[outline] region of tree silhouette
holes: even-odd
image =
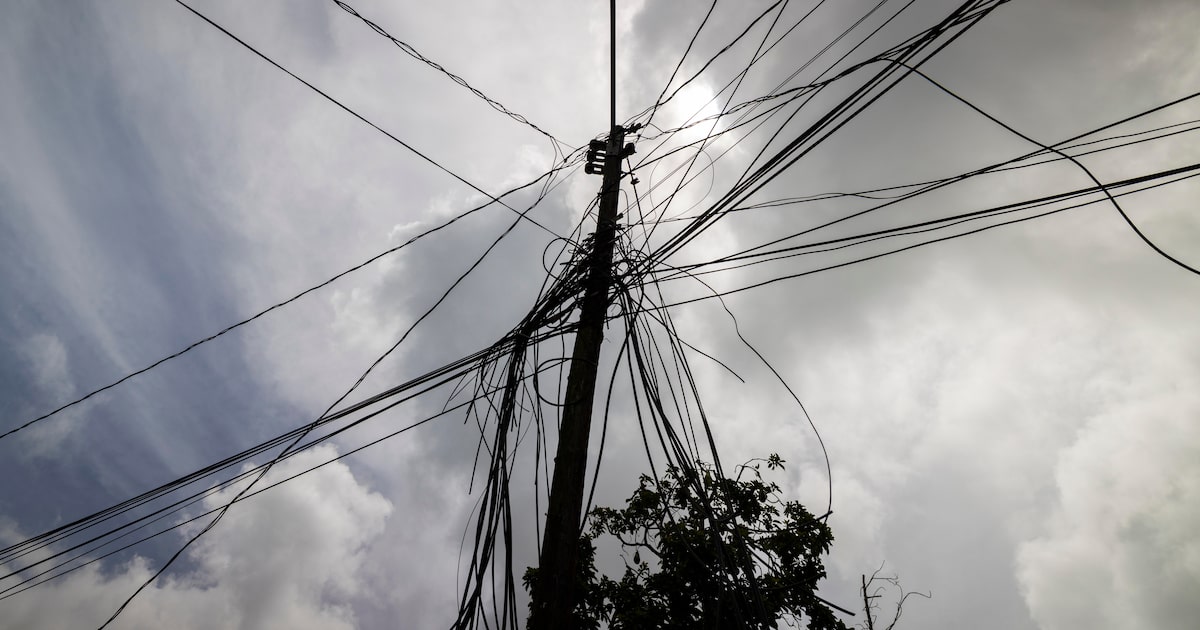
[[[775,455],[742,465],[736,478],[721,477],[711,466],[702,465],[687,471],[671,466],[658,481],[644,475],[624,509],[600,508],[592,511],[582,540],[574,626],[583,629],[601,628],[602,623],[612,630],[665,630],[707,628],[774,628],[780,621],[814,630],[846,630],[827,603],[815,594],[819,582],[827,575],[821,559],[834,539],[827,525],[795,501],[783,501],[777,484],[763,481],[759,466],[782,470],[783,460]],[[598,573],[595,564],[595,539],[606,535],[615,537],[622,547],[626,570],[617,580]],[[537,580],[537,570],[530,568],[524,577],[527,589]]]

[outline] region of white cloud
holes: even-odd
[[[1081,426],[1075,441],[1060,453],[1054,472],[1058,496],[1046,521],[1046,533],[1019,546],[1018,573],[1033,616],[1045,630],[1086,627],[1101,629],[1139,627],[1192,628],[1200,610],[1195,594],[1200,591],[1200,429],[1200,397],[1194,390],[1195,367],[1160,385],[1133,376],[1124,382],[1112,383],[1120,400]]]
[[[68,349],[59,337],[49,333],[37,333],[24,340],[17,346],[17,352],[25,361],[34,386],[40,391],[36,392],[50,401],[67,401],[76,393],[76,386],[72,374]],[[22,456],[45,456],[56,452],[66,438],[79,427],[82,418],[76,409],[63,412],[57,422],[38,425],[31,428],[22,436],[25,447],[21,452]]]
[[[219,524],[188,550],[195,569],[184,574],[169,574],[141,594],[122,615],[113,628],[262,628],[329,630],[353,628],[356,620],[350,601],[376,596],[384,586],[367,580],[363,571],[371,543],[380,535],[393,505],[360,483],[343,463],[335,463],[235,506]],[[138,556],[112,571],[101,571],[94,564],[65,578],[14,597],[0,611],[3,622],[7,627],[59,629],[97,626],[153,572],[145,559]],[[336,456],[333,446],[318,447],[280,465],[264,482],[268,483]],[[234,489],[207,498],[204,503],[210,509],[232,498]]]
[[[1118,623],[1169,627],[1196,589],[1196,473],[1185,447],[1194,444],[1195,400],[1184,395],[1197,367],[1170,361],[1197,345],[1174,334],[1194,321],[1193,289],[1169,277],[1111,212],[1074,214],[763,290],[731,300],[751,338],[791,377],[825,435],[835,462],[835,567],[851,579],[887,558],[910,588],[935,589],[936,600],[912,608],[910,621],[934,627],[992,606],[994,627],[1021,626],[1026,605],[1046,628]],[[98,9],[112,68],[76,67],[78,77],[102,76],[124,96],[116,110],[135,120],[175,211],[206,218],[177,229],[200,248],[185,260],[204,269],[204,284],[228,289],[219,325],[310,285],[469,205],[476,195],[310,93],[174,5],[150,4],[138,11]],[[465,494],[473,430],[454,419],[410,442],[379,446],[358,462],[405,517],[385,520],[387,504],[339,465],[242,505],[195,549],[196,573],[167,579],[122,618],[130,627],[316,624],[340,628],[373,614],[436,628],[451,613],[457,542],[474,497]],[[1128,3],[1011,3],[931,65],[938,78],[1039,139],[1057,138],[1178,95],[1195,83],[1194,18],[1184,10],[1159,14]],[[549,159],[540,139],[402,53],[329,3],[273,13],[231,4],[210,6],[216,20],[490,192],[524,179]],[[465,21],[458,5],[359,9],[563,140],[577,142],[602,130],[606,120],[606,11],[567,3],[477,6]],[[246,330],[243,351],[252,385],[305,410],[323,409],[509,220],[507,210],[491,210]],[[111,216],[62,193],[72,183],[47,137],[30,124],[49,104],[14,101],[0,122],[25,149],[1,165],[31,209],[23,236],[51,253],[36,283],[52,286],[82,322],[62,340],[97,339],[116,363],[162,319],[181,319],[181,336],[211,332],[174,301],[194,288],[175,284],[161,296],[106,290],[100,280],[137,277],[105,262],[128,252],[80,226],[79,216]],[[778,196],[917,180],[1027,148],[922,84],[896,92],[767,192]],[[778,450],[788,460],[798,494],[823,506],[825,473],[814,440],[787,395],[749,358],[748,387],[709,377],[721,369],[696,360],[728,463]],[[539,241],[517,236],[520,252],[498,251],[379,376],[416,372],[491,339],[521,307],[513,293],[540,280]],[[702,14],[703,5],[657,2],[627,9],[620,114],[638,111],[656,96]],[[147,572],[140,560],[115,573],[86,571],[0,604],[0,615],[53,627],[75,627],[103,619]],[[757,243],[842,206],[732,216],[685,253],[696,260]],[[818,40],[851,22],[866,4],[829,3],[817,23],[764,61],[738,94],[762,95]],[[646,467],[634,425],[615,421],[599,495],[604,505],[628,496],[632,474]],[[49,335],[30,340],[27,362],[42,388],[73,388],[67,359],[85,354]],[[698,305],[677,314],[687,339],[733,363],[731,333],[719,308]],[[764,4],[720,4],[717,15],[684,68],[693,70]],[[1185,212],[1146,213],[1144,225],[1179,254],[1195,258],[1195,224]],[[1121,157],[1101,164],[1126,177],[1194,159],[1183,140],[1142,165]],[[597,179],[579,177],[549,212],[577,216],[595,194]],[[1021,199],[1063,182],[1018,171],[999,189]],[[140,437],[161,441],[164,458],[182,449],[168,421],[174,414],[156,415]],[[722,190],[757,147],[751,140],[723,160],[714,191]],[[997,192],[942,198],[915,212],[974,209]],[[707,96],[749,51],[728,55],[693,88]],[[81,111],[107,110],[82,88],[61,93]],[[701,197],[710,179],[706,172],[671,210],[680,212]],[[130,190],[141,188],[85,163],[73,166]],[[118,302],[138,312],[155,303],[163,310],[142,320],[104,305]],[[385,418],[347,439],[395,428]],[[1183,208],[1194,197],[1182,192],[1159,206]],[[518,544],[532,544],[532,525],[523,519]],[[78,371],[80,386],[111,375]],[[744,284],[730,273],[716,276],[718,286]],[[45,41],[77,41],[46,28]],[[397,586],[380,596],[367,581]],[[1129,28],[1133,12],[1153,22]]]
[[[73,394],[75,390],[75,384],[70,374],[66,347],[56,335],[45,333],[39,333],[28,338],[19,350],[28,362],[37,386],[53,397],[64,399]]]

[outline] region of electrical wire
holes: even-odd
[[[194,8],[182,0],[174,0],[180,5],[245,48],[325,99],[403,147],[413,154],[494,202],[507,208],[514,213],[521,213],[504,202],[428,156],[393,134],[379,126],[351,108],[297,75]],[[558,236],[555,232],[527,216],[526,220],[553,236]]]
[[[1122,218],[1139,238],[1156,253],[1181,268],[1196,275],[1200,275],[1200,270],[1182,261],[1165,251],[1142,232],[1108,190],[1093,173],[1093,172],[1075,157],[1038,141],[1014,128],[947,88],[916,68],[910,68],[910,70],[931,84],[981,115],[1015,135],[1039,147],[1043,150],[1056,153],[1076,166],[1085,173],[1088,178],[1107,196],[1110,203]]]
[[[778,276],[737,288],[724,290],[717,294],[682,300],[661,306],[657,308],[673,308],[706,300],[735,294],[759,288],[787,280],[794,279],[875,260],[926,246],[977,234],[997,228],[1020,223],[1048,216],[1068,210],[1109,201],[1105,198],[1077,204],[1007,221],[989,225],[964,232],[917,243],[839,263],[833,264],[810,270]],[[1188,175],[1169,182],[1148,186],[1140,190],[1153,189],[1197,176],[1198,175]]]
[[[362,15],[345,1],[341,0],[330,0],[336,5],[351,15],[358,18],[366,25],[377,33],[390,41],[406,54],[448,77],[457,84],[465,88],[497,111],[520,123],[529,127],[552,141],[556,154],[559,147],[567,149],[569,153],[573,148],[559,140],[554,136],[530,121],[524,116],[512,111],[505,106],[471,85],[463,78],[447,70],[441,65],[428,58],[418,51],[411,45],[396,38],[375,22]]]
[[[410,238],[401,244],[383,251],[300,292],[223,328],[212,334],[197,340],[171,354],[164,356],[141,368],[129,373],[110,383],[95,389],[50,411],[38,416],[0,434],[0,440],[90,399],[99,394],[119,386],[125,382],[160,366],[220,337],[298,300],[407,247],[429,235],[439,232],[463,219],[492,205],[493,201],[487,202],[460,213]],[[527,183],[512,188],[501,194],[502,198],[530,187],[564,169],[574,164],[563,164],[555,167]]]
[[[1158,253],[1195,274],[1200,272],[1161,250],[1140,231],[1117,202],[1116,198],[1200,176],[1198,163],[1102,185],[1077,157],[1189,131],[1185,123],[1114,137],[1072,144],[1133,117],[1050,146],[1027,137],[933,81],[918,68],[1007,0],[972,0],[959,5],[935,26],[836,75],[784,93],[778,91],[809,66],[805,64],[768,95],[733,105],[734,97],[749,68],[792,31],[763,49],[788,4],[776,1],[696,73],[664,98],[717,5],[714,0],[655,104],[648,108],[648,125],[658,109],[745,36],[771,9],[780,8],[750,61],[737,76],[718,116],[708,118],[713,124],[691,157],[658,183],[684,171],[673,191],[644,212],[635,179],[626,212],[636,207],[640,220],[622,225],[608,303],[618,309],[604,320],[623,324],[624,335],[609,377],[598,455],[584,514],[590,510],[599,478],[614,388],[622,368],[628,375],[633,410],[653,479],[659,479],[658,457],[698,496],[710,520],[718,557],[713,571],[722,581],[745,575],[750,594],[731,601],[737,619],[757,619],[763,605],[753,563],[770,561],[747,553],[745,536],[717,521],[707,469],[724,476],[711,424],[688,354],[705,356],[741,378],[727,366],[684,340],[670,313],[679,306],[716,298],[732,319],[735,334],[788,391],[814,432],[824,457],[830,498],[824,518],[832,514],[832,465],[826,445],[795,389],[744,335],[723,297],[785,280],[827,271],[1105,201],[1114,206],[1138,236]],[[549,482],[546,422],[561,422],[560,409],[567,404],[561,371],[567,362],[565,337],[578,331],[577,312],[597,243],[581,236],[588,208],[570,236],[549,242],[543,256],[544,280],[536,298],[520,321],[496,343],[394,388],[333,412],[455,289],[556,185],[552,177],[571,160],[553,170],[347,271],[59,409],[4,434],[0,438],[121,383],[294,300],[495,202],[515,191],[544,182],[538,199],[519,216],[357,381],[316,420],[121,503],[1,550],[0,562],[10,562],[84,535],[91,527],[109,529],[50,557],[76,555],[0,593],[1,600],[207,516],[216,515],[122,605],[104,626],[236,503],[445,414],[462,411],[479,433],[471,479],[472,492],[479,474],[480,494],[464,536],[473,531],[473,543],[454,628],[518,628],[511,483],[523,442],[534,442],[534,505],[539,513],[539,480]],[[950,178],[867,191],[787,198],[749,204],[749,199],[914,72],[1009,131],[1040,147],[1039,151]],[[1047,164],[1067,159],[1086,172],[1094,186],[971,212],[797,245],[777,246],[784,242],[983,174]],[[729,213],[839,198],[887,199],[871,208],[717,258],[677,266],[666,262]],[[723,153],[697,174],[691,168],[708,143],[750,120],[758,123],[739,142],[792,105],[796,106],[725,194],[695,217],[666,217],[668,206],[699,174],[712,169]],[[275,464],[338,435],[396,406],[444,387],[451,391],[440,412],[321,464],[250,492]],[[710,287],[700,276],[866,245],[892,238],[911,237],[1015,213],[1027,213],[1012,219],[722,291]],[[784,132],[817,92],[880,62],[885,65],[798,134]],[[108,545],[248,479],[232,501],[94,558],[98,543]],[[503,113],[552,137],[391,36],[340,0],[333,1],[408,53],[451,77]],[[180,498],[173,494],[282,446],[271,460]],[[703,297],[668,303],[662,286],[665,281],[691,279],[708,289]],[[281,67],[181,1],[175,0],[269,62],[411,150],[415,150]],[[651,235],[660,224],[687,219],[685,227],[651,247]],[[1140,140],[1072,155],[1066,151],[1132,136]],[[308,437],[316,429],[344,419],[349,423],[319,437]],[[732,112],[742,114],[733,126],[717,133],[717,123]],[[558,370],[558,383],[543,391],[539,375]],[[692,123],[664,132],[660,147]],[[851,53],[881,30],[882,24],[851,49]],[[755,107],[774,100],[765,113],[753,114]],[[845,32],[865,22],[884,0]],[[1,581],[47,561],[19,568]],[[631,231],[640,227],[642,240],[633,242]],[[830,72],[848,57],[844,55],[825,69]],[[651,163],[648,154],[630,173]],[[561,245],[557,254],[547,259],[556,243]],[[778,139],[785,146],[768,151]]]

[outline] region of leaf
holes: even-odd
[[[615,537],[622,543],[622,555],[633,549],[632,564],[627,564],[619,582],[596,572],[594,553],[580,558],[580,576],[584,601],[576,611],[580,630],[605,626],[611,630],[649,629],[664,630],[704,627],[735,627],[759,630],[775,627],[781,620],[807,618],[809,630],[845,630],[845,626],[813,595],[825,574],[821,556],[828,551],[832,536],[827,527],[796,501],[784,501],[778,484],[765,482],[756,473],[751,480],[724,478],[710,465],[701,464],[694,470],[671,466],[657,483],[645,475],[624,509],[598,508],[589,516],[592,537],[604,534]],[[639,549],[646,547],[655,559],[653,567],[642,562]],[[774,454],[766,460],[768,468],[783,468],[783,460]]]

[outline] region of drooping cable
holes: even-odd
[[[1076,157],[1038,141],[1010,126],[944,86],[916,68],[908,69],[923,78],[931,84],[981,115],[1015,135],[1035,145],[1048,152],[1053,152],[1068,160],[1084,172],[1089,179],[1107,196],[1110,203],[1138,237],[1156,253],[1179,267],[1196,275],[1200,275],[1200,270],[1182,261],[1165,251],[1145,235],[1127,214],[1115,198],[1093,173]]]
[[[375,369],[403,343],[419,325],[444,303],[455,289],[470,275],[475,271],[494,250],[544,198],[546,193],[545,188],[543,194],[524,210],[517,212],[517,217],[476,259],[463,273],[456,278],[439,298],[407,328],[397,341],[373,362],[344,393],[340,396],[299,435],[291,442],[258,474],[197,533],[193,536],[150,577],[138,587],[99,629],[106,628],[148,586],[164,573],[182,553],[216,525],[238,499],[251,489],[270,471],[273,466],[296,447],[309,433],[317,428],[322,418],[331,412],[357,389]]]

